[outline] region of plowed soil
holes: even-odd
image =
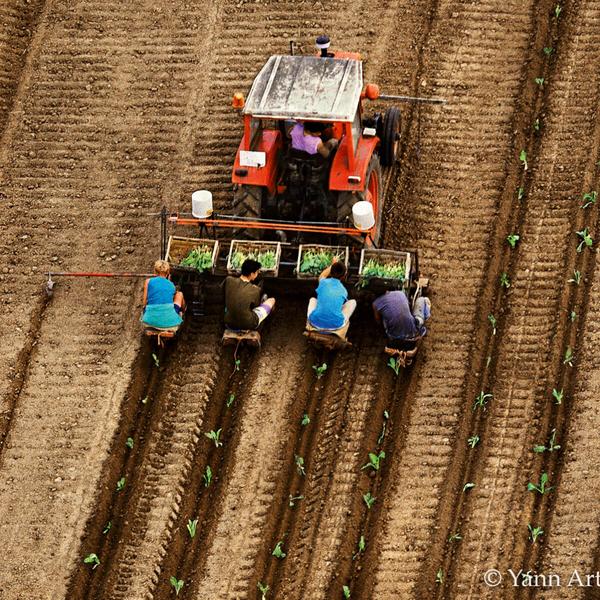
[[[199,600],[257,598],[301,600],[363,599],[598,598],[600,558],[598,370],[600,284],[596,259],[600,149],[600,1],[478,1],[213,1],[5,0],[0,7],[0,335],[0,594],[2,600],[174,598],[171,576],[185,582],[179,597]],[[402,104],[401,161],[385,173],[384,246],[418,249],[422,275],[429,277],[434,316],[415,364],[396,375],[388,366],[368,306],[359,307],[350,331],[351,349],[337,354],[308,347],[302,335],[306,299],[285,297],[265,330],[261,351],[221,348],[220,301],[211,300],[205,315],[187,323],[178,341],[157,353],[141,340],[138,322],[142,291],[138,279],[58,280],[51,298],[43,291],[48,270],[147,271],[159,251],[158,211],[187,209],[193,189],[211,189],[219,211],[230,209],[230,168],[241,133],[241,122],[229,106],[233,91],[247,92],[257,71],[270,54],[288,52],[292,38],[300,52],[312,53],[314,37],[327,30],[335,47],[362,53],[366,81],[376,81],[386,93],[445,97],[445,106]],[[379,470],[364,468],[370,452],[385,453]],[[82,560],[92,552],[101,560],[95,569]],[[313,365],[328,365],[318,378]],[[219,431],[218,444],[204,434]]]

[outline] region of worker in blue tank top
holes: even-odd
[[[183,295],[168,278],[170,271],[170,264],[164,260],[157,260],[154,265],[155,276],[145,281],[144,289],[142,322],[148,326],[162,329],[177,328],[182,322],[182,313],[185,308],[185,303]]]

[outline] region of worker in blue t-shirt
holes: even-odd
[[[331,266],[327,267],[319,276],[319,284],[316,291],[316,298],[310,298],[307,314],[307,328],[336,334],[345,339],[349,324],[349,320],[356,308],[356,300],[348,300],[348,293],[341,281],[346,276],[346,268],[344,264],[334,260]]]
[[[183,295],[168,278],[170,273],[170,264],[164,260],[157,260],[154,265],[155,277],[146,280],[144,286],[142,322],[148,326],[161,329],[177,328],[182,322],[182,313],[185,308],[185,303]]]

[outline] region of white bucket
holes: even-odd
[[[372,204],[368,201],[357,201],[352,208],[352,213],[354,225],[358,230],[365,231],[371,229],[375,224],[375,219]]]
[[[212,192],[205,190],[199,190],[192,193],[192,214],[195,218],[202,219],[206,219],[212,215],[213,211]]]

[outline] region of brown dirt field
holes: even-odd
[[[600,565],[595,446],[597,280],[595,250],[576,253],[576,231],[588,227],[596,238],[598,208],[580,209],[582,194],[598,187],[600,66],[597,0],[566,2],[558,19],[554,2],[465,3],[455,0],[426,2],[221,0],[209,3],[7,0],[0,8],[0,226],[0,332],[5,350],[0,358],[0,599],[172,598],[171,574],[186,581],[181,598],[261,598],[257,585],[269,585],[268,598],[342,599],[345,584],[359,600],[403,598],[597,598],[597,589],[546,590],[511,587],[508,568],[543,572],[591,572]],[[233,350],[220,348],[219,302],[185,328],[179,341],[153,359],[137,328],[140,286],[136,282],[60,280],[52,299],[41,291],[47,269],[144,270],[158,251],[158,220],[152,216],[163,205],[186,211],[192,189],[211,188],[219,211],[231,206],[230,167],[242,128],[229,106],[232,92],[247,90],[257,69],[271,53],[286,52],[293,37],[307,53],[320,31],[329,31],[335,45],[363,53],[366,81],[377,81],[386,92],[446,96],[444,107],[403,106],[402,163],[386,174],[385,237],[388,248],[418,248],[422,273],[430,278],[434,317],[418,363],[396,376],[387,366],[367,308],[360,308],[350,332],[354,347],[338,355],[310,348],[301,336],[306,300],[285,300],[265,330],[261,352],[241,351],[241,370],[235,370]],[[547,471],[554,492],[542,497],[525,488]],[[492,567],[506,575],[500,588],[486,588],[481,574]],[[362,469],[371,450],[387,454],[377,474]],[[545,443],[555,429],[561,451],[533,453],[533,444]],[[481,390],[494,394],[484,411],[471,408]],[[529,522],[545,529],[536,545],[527,540]],[[93,571],[81,559],[96,551],[102,563]],[[203,434],[220,429],[222,444],[217,447]],[[562,405],[552,403],[552,388],[565,390]],[[505,237],[516,231],[522,238],[510,251]],[[497,280],[506,271],[512,287],[501,291]],[[313,364],[329,365],[322,379],[314,377]],[[530,167],[524,172],[517,157],[526,148]],[[198,517],[197,535],[190,539],[186,524]],[[282,561],[271,554],[279,540],[287,556]],[[567,282],[575,269],[583,274],[579,287]],[[369,511],[362,499],[367,490],[377,499]],[[573,368],[563,362],[568,347],[575,351]],[[202,477],[208,464],[215,475],[209,487]],[[476,433],[482,438],[473,450],[466,439]],[[499,320],[493,336],[488,313]],[[367,550],[355,554],[362,535]],[[463,540],[447,542],[458,531]]]

